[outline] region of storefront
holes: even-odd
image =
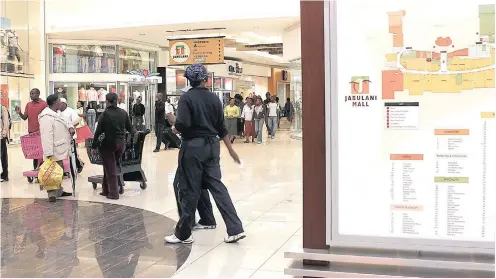
[[[123,42],[82,41],[72,40],[50,39],[49,44],[50,62],[49,89],[50,94],[56,93],[67,98],[69,106],[75,108],[79,102],[86,107],[95,107],[98,113],[105,109],[105,94],[110,93],[116,93],[119,97],[119,106],[129,112],[137,98],[141,99],[146,108],[145,121],[145,127],[150,128],[153,121],[153,102],[157,93],[157,84],[162,82],[161,78],[156,76],[156,67],[155,63],[158,49],[153,47],[136,45]]]
[[[1,104],[9,109],[12,121],[12,126],[10,134],[11,141],[14,143],[19,143],[19,137],[27,133],[27,122],[22,120],[15,111],[15,107],[18,106],[24,111],[26,104],[30,101],[29,92],[32,88],[39,88],[41,92],[41,98],[45,97],[45,54],[44,17],[43,1],[0,1],[0,41],[1,45],[0,52],[0,90]]]
[[[298,139],[302,139],[302,78],[301,63],[301,59],[298,59],[291,62],[291,67],[290,74],[291,78],[290,91],[290,100],[293,106],[294,110],[293,120],[291,124],[291,137]]]

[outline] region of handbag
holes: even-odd
[[[99,135],[97,139],[97,147],[101,148],[102,146],[103,148],[103,144],[105,140],[105,133],[103,133]]]

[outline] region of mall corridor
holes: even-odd
[[[218,224],[216,230],[194,231],[195,242],[191,245],[164,245],[163,237],[171,232],[178,218],[172,183],[177,164],[177,150],[152,153],[154,137],[149,135],[145,143],[143,167],[148,179],[148,188],[141,191],[139,184],[127,182],[124,195],[114,204],[107,204],[108,200],[98,194],[101,188],[94,190],[87,181],[88,176],[102,174],[101,167],[89,164],[85,149],[79,149],[86,164],[84,171],[77,181],[77,196],[58,201],[55,207],[49,205],[44,191],[40,191],[37,184],[29,184],[21,173],[30,167],[31,162],[24,159],[20,147],[9,148],[12,163],[11,180],[7,183],[2,183],[2,277],[171,277],[252,277],[275,278],[284,276],[283,272],[289,260],[284,259],[284,253],[292,244],[301,246],[302,204],[301,140],[292,140],[287,132],[280,132],[277,138],[260,145],[237,141],[234,146],[245,164],[241,167],[234,164],[223,148],[221,157],[223,179],[229,190],[246,231],[247,238],[236,244],[226,244],[222,241],[226,233],[222,218],[214,205],[215,214]],[[69,181],[65,179],[64,186],[70,190]]]

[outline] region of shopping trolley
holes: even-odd
[[[144,190],[147,188],[147,180],[141,165],[143,154],[143,148],[146,135],[150,133],[150,129],[146,129],[143,131],[139,131],[135,139],[129,132],[126,136],[126,148],[124,154],[116,161],[118,173],[119,194],[123,194],[124,192],[125,181],[136,182],[140,182],[140,188]],[[88,138],[85,143],[89,159],[92,164],[101,165],[103,164],[100,152],[96,149],[92,149],[93,138]],[[96,189],[98,184],[103,184],[103,175],[97,175],[95,176],[88,177],[88,182],[92,184],[94,190]]]
[[[38,160],[38,164],[35,170],[32,170],[23,172],[23,176],[28,178],[27,179],[30,184],[38,177],[39,168],[42,163],[44,158],[42,146],[41,137],[39,132],[35,133],[31,133],[20,137],[21,145],[22,149],[25,159],[29,159]],[[65,176],[70,173],[69,159],[63,160],[64,172]]]

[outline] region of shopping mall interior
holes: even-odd
[[[483,90],[495,90],[494,4],[478,0],[457,12],[467,14],[460,23],[443,8],[440,15],[446,26],[433,13],[425,27],[429,51],[412,51],[423,46],[413,22],[422,5],[405,1],[383,0],[373,8],[366,0],[339,1],[259,0],[244,3],[225,0],[186,0],[179,3],[155,0],[128,5],[118,0],[0,0],[0,101],[9,118],[2,127],[1,240],[1,277],[12,278],[64,277],[217,278],[342,277],[494,277],[494,210],[494,195],[496,176],[485,172],[496,165],[496,150],[489,142],[496,142],[495,97]],[[211,195],[216,226],[212,229],[193,229],[194,243],[168,244],[163,237],[174,234],[179,215],[174,185],[180,148],[157,148],[156,100],[160,93],[175,115],[180,97],[191,88],[184,71],[192,64],[205,64],[209,77],[205,86],[227,107],[231,98],[268,100],[273,97],[278,109],[274,128],[263,127],[261,136],[243,139],[246,124],[237,127],[240,136],[232,143],[242,162],[235,164],[225,146],[220,149],[222,176],[247,237],[235,243],[225,243],[226,225]],[[32,129],[17,108],[28,114],[32,88],[39,88],[42,101],[54,93],[65,100],[68,108],[85,114],[77,122],[76,154],[84,164],[79,175],[70,169],[61,186],[73,194],[51,203],[33,168],[34,150],[40,150],[43,137],[30,149]],[[91,134],[106,106],[106,94],[117,93],[119,106],[129,114],[135,128],[151,132],[135,143],[139,154],[126,166],[127,150],[121,159],[124,184],[119,199],[113,200],[100,196],[103,170],[88,142],[79,131],[86,125]],[[468,102],[478,109],[477,128],[459,127],[444,119],[431,125],[418,111],[441,105],[436,96],[428,99],[439,76],[440,93],[474,91],[486,101],[482,105]],[[452,149],[480,145],[461,136],[485,133],[474,169],[483,161],[483,178],[470,178],[479,193],[468,196],[460,187],[473,174],[461,175],[467,167],[454,159],[471,152]],[[447,151],[425,156],[417,141],[406,139],[428,126],[434,128],[438,147],[446,141]],[[443,164],[436,161],[435,179],[425,180],[431,160],[426,157],[446,158]],[[483,204],[479,218],[474,218],[466,203]],[[468,103],[456,99],[451,115],[463,110]],[[135,115],[137,104],[144,104],[142,116]],[[435,0],[438,12],[448,0]],[[465,21],[476,30],[467,35]],[[431,194],[422,184],[433,183]],[[406,143],[385,143],[386,138]],[[88,118],[90,110],[96,113],[96,118]],[[470,119],[468,112],[456,117]],[[365,18],[353,24],[354,17]],[[374,122],[375,112],[382,117]]]

